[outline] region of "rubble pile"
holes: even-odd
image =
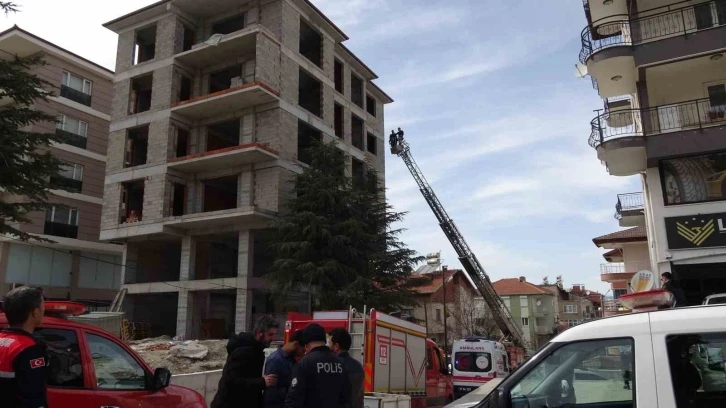
[[[221,369],[224,365],[227,355],[226,348],[227,340],[196,340],[178,341],[166,336],[156,337],[128,342],[130,347],[140,355],[152,368],[163,367],[168,368],[174,375]]]

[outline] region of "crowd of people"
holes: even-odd
[[[241,406],[260,408],[336,408],[340,407],[363,408],[363,392],[364,372],[362,364],[348,354],[352,343],[350,334],[343,328],[332,329],[328,346],[327,334],[322,326],[314,323],[302,330],[291,333],[286,343],[265,360],[264,351],[277,336],[279,325],[273,318],[264,316],[257,321],[251,333],[241,333],[231,338],[227,346],[228,357],[211,408],[229,408]]]

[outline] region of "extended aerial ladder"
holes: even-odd
[[[454,248],[465,271],[476,286],[479,292],[491,310],[495,322],[505,337],[520,347],[526,347],[527,343],[524,337],[524,333],[516,323],[501,298],[494,289],[490,279],[451,218],[449,216],[413,158],[411,154],[409,144],[403,140],[403,131],[399,130],[398,134],[392,132],[390,141],[392,153],[401,157],[418,185],[423,196],[436,217],[444,233]]]

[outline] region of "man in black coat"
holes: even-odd
[[[349,351],[352,344],[352,338],[348,331],[343,328],[335,328],[330,333],[330,348],[343,362],[343,367],[347,374],[350,387],[351,387],[351,408],[364,408],[364,388],[365,372],[361,362],[350,356]]]
[[[678,283],[673,280],[673,276],[671,272],[665,272],[661,274],[662,289],[669,291],[673,294],[675,301],[674,307],[683,307],[687,306],[687,302],[685,298],[685,293]]]
[[[350,387],[343,363],[326,345],[327,336],[322,326],[314,323],[303,329],[302,338],[307,354],[293,367],[293,378],[284,404],[284,408],[350,408]]]
[[[264,351],[277,336],[278,323],[272,318],[268,316],[262,316],[257,322],[252,333],[242,333],[232,336],[227,345],[228,355],[218,387],[218,391],[211,404],[211,408],[232,408],[243,407],[258,408],[262,407],[262,394],[266,387],[277,385],[277,377],[273,375],[262,375],[265,358]]]

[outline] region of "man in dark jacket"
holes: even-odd
[[[277,375],[277,384],[266,389],[263,395],[263,408],[283,408],[286,395],[292,380],[292,375],[293,367],[297,360],[303,356],[305,352],[304,348],[299,342],[301,334],[300,330],[291,333],[287,343],[270,355],[265,362],[264,371],[265,375]]]
[[[683,307],[687,306],[687,302],[685,298],[685,293],[678,283],[673,280],[673,276],[671,272],[665,272],[661,274],[662,290],[668,290],[673,294],[675,301],[674,307]]]
[[[349,351],[352,344],[352,339],[348,331],[343,328],[335,328],[330,333],[330,348],[343,362],[343,367],[347,374],[350,387],[351,387],[351,408],[363,408],[364,400],[364,385],[365,373],[362,364],[357,360],[349,355]]]
[[[285,402],[284,408],[345,408],[350,407],[350,388],[342,360],[335,355],[326,345],[327,336],[322,326],[314,323],[303,329],[302,338],[307,354],[293,367],[293,378]]]
[[[278,324],[274,319],[268,316],[263,316],[256,323],[252,334],[248,333],[241,333],[231,338],[227,345],[228,355],[218,387],[217,393],[212,401],[211,408],[232,408],[243,407],[258,408],[262,407],[262,392],[268,387],[276,385],[277,379],[275,375],[262,375],[263,366],[265,361],[264,350],[275,339],[277,334]]]

